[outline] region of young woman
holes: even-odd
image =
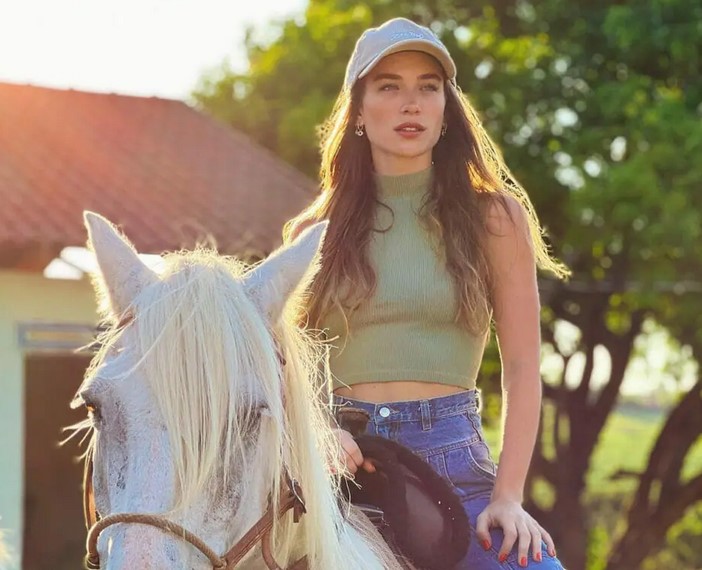
[[[365,409],[370,415],[369,432],[391,438],[413,449],[449,481],[461,498],[475,533],[467,556],[456,569],[483,570],[525,567],[560,569],[551,537],[522,507],[524,485],[536,437],[541,402],[539,312],[536,265],[563,277],[568,270],[550,257],[529,198],[510,173],[470,105],[455,85],[455,63],[439,39],[428,29],[399,18],[365,31],[358,41],[347,67],[345,84],[323,132],[321,177],[322,191],[314,203],[285,226],[284,237],[289,240],[310,223],[328,218],[329,226],[322,252],[322,266],[313,284],[308,309],[309,326],[325,330],[331,346],[328,364],[334,381],[334,404]],[[492,460],[481,430],[476,379],[492,321],[498,338],[502,364],[504,438],[498,471]],[[347,432],[339,432],[349,471],[370,467]]]

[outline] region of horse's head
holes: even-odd
[[[165,255],[163,269],[157,273],[146,266],[126,239],[104,218],[87,212],[85,220],[99,269],[93,280],[109,329],[73,404],[86,406],[93,430],[93,484],[96,507],[101,516],[123,513],[160,513],[204,539],[212,550],[222,555],[262,514],[285,459],[285,391],[280,350],[290,346],[277,337],[281,321],[289,323],[281,329],[290,334],[294,306],[316,271],[326,223],[317,224],[254,268],[205,250]],[[186,543],[150,525],[120,523],[103,530],[98,545],[102,568],[119,569],[212,568],[207,559]]]

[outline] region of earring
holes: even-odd
[[[364,127],[362,124],[356,126],[355,133],[358,137],[362,137],[364,134]]]
[[[445,122],[442,126],[441,132],[441,136],[444,137],[446,135],[447,129],[447,125]]]

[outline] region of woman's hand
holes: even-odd
[[[339,428],[332,429],[338,440],[344,455],[341,462],[345,463],[346,471],[352,475],[356,473],[359,467],[370,473],[374,473],[376,469],[374,465],[369,460],[365,460],[358,445],[351,434],[347,431]]]
[[[505,499],[493,499],[481,514],[477,517],[476,533],[484,549],[488,550],[491,546],[490,528],[501,527],[504,534],[503,543],[498,555],[499,561],[504,562],[515,544],[517,543],[519,564],[523,567],[527,565],[527,559],[530,547],[533,559],[538,562],[542,561],[541,548],[542,541],[546,543],[549,555],[555,556],[555,550],[554,543],[550,535],[527,513],[519,502]]]

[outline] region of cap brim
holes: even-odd
[[[454,80],[456,75],[456,68],[453,61],[446,51],[430,41],[418,39],[410,39],[395,43],[379,53],[376,57],[367,64],[359,74],[357,79],[360,79],[368,75],[372,70],[383,58],[395,53],[407,51],[417,51],[425,53],[432,56],[438,60],[449,80]]]

